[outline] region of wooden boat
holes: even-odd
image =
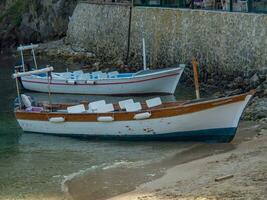
[[[126,140],[144,140],[197,141],[220,142],[229,142],[234,138],[242,112],[254,93],[254,90],[250,92],[238,95],[220,98],[193,101],[162,103],[159,98],[151,99],[142,104],[130,100],[122,102],[118,104],[107,104],[104,102],[95,102],[76,105],[57,104],[52,105],[48,104],[42,104],[32,108],[26,101],[27,107],[15,107],[15,112],[16,118],[23,131],[57,135],[64,136],[87,137],[92,138]]]
[[[121,94],[119,95],[128,94],[136,94],[159,93],[173,94],[174,93],[185,66],[184,64],[180,64],[179,67],[151,70],[147,69],[144,62],[144,69],[135,73],[120,73],[116,71],[106,73],[99,71],[89,73],[85,73],[81,70],[71,72],[51,73],[49,77],[45,74],[37,74],[21,77],[22,86],[26,89],[41,92],[47,92],[58,93],[81,94],[93,94],[110,95]],[[34,48],[39,47],[36,45],[30,45],[28,46],[21,46],[16,50],[20,51],[22,64],[22,71],[25,72],[25,67],[23,53],[24,50],[31,50],[36,69],[38,69],[34,52]],[[48,85],[48,78],[51,78],[49,88]]]
[[[173,94],[175,91],[177,85],[184,69],[184,67],[177,67],[179,68],[174,68],[155,70],[143,70],[136,73],[118,73],[115,75],[110,75],[106,73],[100,72],[98,73],[105,76],[105,78],[101,78],[93,73],[85,73],[81,72],[81,74],[77,76],[73,75],[74,73],[69,72],[65,73],[52,73],[52,79],[50,85],[50,91],[53,93],[83,94],[93,94],[110,95],[121,94],[119,95],[128,94],[136,94],[159,93]],[[29,90],[41,92],[48,92],[48,88],[47,77],[45,74],[39,74],[37,75],[33,75],[22,77],[21,81],[24,88]]]

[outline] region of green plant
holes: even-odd
[[[9,17],[11,21],[11,23],[15,26],[19,26],[22,20],[22,16],[23,14],[26,10],[26,2],[23,0],[18,0],[12,5],[1,15],[0,16],[0,22],[1,22],[5,19],[3,18]]]

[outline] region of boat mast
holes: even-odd
[[[200,99],[199,85],[198,78],[197,63],[196,59],[195,58],[194,56],[192,60],[192,61],[194,76],[194,82],[195,86],[196,98],[199,99]]]
[[[20,47],[21,58],[23,70],[24,73],[25,71],[24,58],[23,54],[23,50],[22,45],[20,45],[21,49]]]
[[[142,38],[143,50],[143,69],[146,70],[147,70],[146,61],[146,51],[145,44],[145,40],[146,39]]]
[[[20,94],[18,82],[18,77],[15,78],[16,84],[17,95],[18,97],[19,107],[21,110],[21,105]],[[15,72],[17,75],[18,72],[16,68]]]
[[[48,94],[49,102],[51,110],[52,112],[52,106],[51,108],[52,103],[51,98],[51,87],[50,87],[52,76],[51,71],[48,71],[47,74],[48,88]],[[49,67],[48,65],[47,67]]]
[[[32,49],[31,49],[34,61],[35,67],[37,69],[38,69],[35,55],[34,48],[33,44],[31,42]]]

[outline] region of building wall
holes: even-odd
[[[152,66],[170,66],[179,63],[188,63],[193,56],[197,57],[201,64],[208,69],[220,69],[224,71],[231,71],[249,68],[250,67],[259,68],[267,65],[267,15],[261,14],[220,12],[210,11],[163,8],[133,7],[132,19],[130,59],[132,65],[142,64],[142,50],[141,41],[143,36],[146,41],[148,64]],[[73,45],[79,46],[95,52],[104,60],[125,60],[127,45],[129,17],[129,12],[130,8],[125,6],[103,5],[80,3],[76,8],[70,21],[67,36],[67,41]]]
[[[67,40],[71,44],[86,49],[95,53],[105,61],[109,60],[122,60],[124,59],[127,46],[128,31],[129,17],[129,7],[125,6],[96,4],[80,3],[76,7],[68,25]]]

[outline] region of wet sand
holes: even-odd
[[[242,122],[235,138],[230,144],[206,144],[200,143],[192,145],[192,148],[180,152],[158,162],[152,163],[146,165],[134,166],[125,165],[106,170],[99,170],[98,172],[79,175],[74,177],[64,183],[68,196],[76,200],[107,199],[113,196],[112,200],[137,199],[135,200],[156,199],[189,199],[204,198],[208,199],[227,198],[233,198],[237,195],[243,195],[247,197],[242,184],[248,184],[247,193],[256,193],[259,197],[263,196],[263,192],[266,187],[260,184],[267,183],[266,179],[256,180],[261,177],[267,177],[266,171],[267,165],[267,155],[264,151],[267,147],[267,134],[263,131],[259,137],[258,132],[258,125],[254,122]],[[219,182],[214,182],[215,178],[220,176],[234,174],[232,179]],[[257,189],[253,192],[252,191],[257,185]],[[251,169],[249,172],[247,168]]]
[[[143,184],[136,188],[134,191],[111,198],[108,200],[160,200],[184,200],[199,199],[197,200],[212,199],[267,199],[267,129],[261,129],[256,135],[238,144],[234,150],[228,152],[199,159],[176,166],[168,170],[164,176],[151,182]],[[244,133],[248,134],[257,131],[258,127],[245,127],[239,132],[239,136]],[[224,176],[233,175],[233,177],[231,178],[219,181],[215,181],[215,178]],[[232,143],[237,142],[239,138]]]

